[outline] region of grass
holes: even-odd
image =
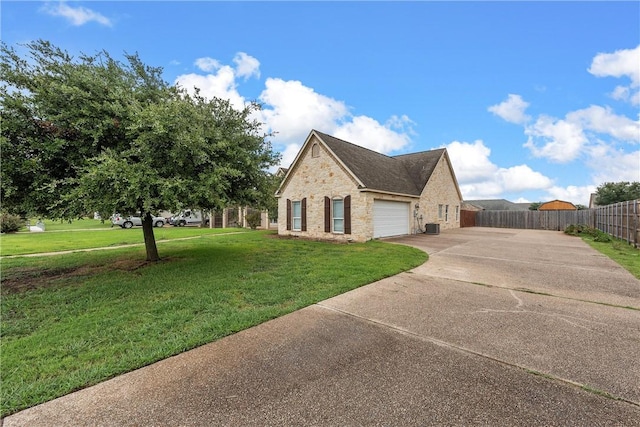
[[[51,257],[2,259],[1,342],[2,390],[0,416],[5,416],[234,333],[325,299],[421,264],[428,256],[415,248],[374,241],[363,244],[340,244],[276,238],[270,232],[248,232],[234,235],[204,235],[198,239],[166,242],[160,249],[165,261],[158,263],[145,263],[144,247],[94,252],[79,252]],[[137,230],[118,230],[111,232],[93,232],[95,236],[127,235]],[[26,235],[37,240],[46,233]]]
[[[108,218],[104,221],[87,218],[81,218],[70,222],[66,220],[56,220],[44,219],[45,229],[47,231],[67,231],[72,230],[95,229],[111,229],[111,223]],[[36,224],[39,218],[30,218],[29,221],[32,226]],[[19,231],[26,231],[25,227]]]
[[[613,260],[622,266],[637,278],[640,279],[640,250],[635,248],[623,240],[615,238],[610,242],[595,242],[593,237],[582,232],[579,236],[592,247]]]
[[[45,233],[32,233],[28,232],[7,234],[0,235],[0,256],[7,256],[92,248],[144,243],[142,228],[138,227],[127,229],[107,225],[100,228],[88,230],[84,229],[72,229],[62,233],[64,225],[57,224],[59,228],[51,230],[47,225]],[[221,229],[213,229],[197,227],[175,227],[166,225],[161,228],[154,228],[154,234],[157,242],[165,240],[215,234],[244,231],[244,229],[231,228]],[[93,220],[84,220],[90,221],[101,222]]]

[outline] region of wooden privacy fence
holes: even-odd
[[[595,214],[594,227],[615,237],[625,240],[636,247],[640,245],[640,199],[594,208]]]
[[[490,210],[478,211],[475,215],[475,225],[481,227],[487,227],[554,230],[563,231],[568,225],[585,225],[599,229],[618,238],[625,240],[636,247],[640,246],[640,199],[590,209],[571,211],[510,211]]]
[[[590,209],[585,210],[563,211],[507,211],[489,210],[479,211],[476,216],[476,226],[489,227],[552,230],[563,230],[568,226],[572,224],[583,224],[593,227],[594,221],[594,212]]]

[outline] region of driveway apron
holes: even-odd
[[[430,254],[429,261],[411,271],[373,283],[226,338],[5,418],[3,426],[102,425],[186,426],[197,425],[243,426],[296,425],[385,426],[461,425],[640,425],[640,282],[629,273],[576,238],[558,232],[477,228],[468,228],[389,240],[421,248]]]

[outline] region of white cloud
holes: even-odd
[[[640,181],[640,150],[627,153],[613,148],[607,145],[603,144],[593,148],[590,153],[590,159],[587,164],[593,171],[592,176],[592,182],[597,183],[625,181]]]
[[[634,49],[626,49],[618,50],[613,53],[600,53],[595,56],[588,71],[592,74],[598,77],[621,77],[626,76],[630,78],[633,86],[636,87],[640,85],[640,68],[638,64],[640,64],[640,45]]]
[[[239,77],[244,77],[245,80],[250,77],[254,77],[259,78],[260,76],[260,69],[259,71],[260,62],[255,58],[243,52],[238,52],[232,61],[236,64],[236,75]]]
[[[201,70],[207,72],[218,70],[222,66],[218,60],[208,57],[202,57],[204,58],[199,58],[195,61],[194,65]]]
[[[318,93],[311,88],[305,86],[299,81],[287,81],[277,78],[268,78],[265,83],[265,88],[259,97],[260,101],[264,103],[264,108],[262,112],[262,120],[270,130],[277,131],[277,139],[285,144],[298,143],[304,140],[311,129],[315,129],[332,134],[338,126],[338,122],[344,119],[348,114],[348,109],[344,103]]]
[[[495,105],[489,107],[488,110],[496,115],[509,122],[517,124],[521,124],[526,122],[531,118],[525,114],[525,111],[530,104],[524,101],[520,95],[509,94],[507,100]]]
[[[72,7],[61,1],[57,4],[47,3],[40,9],[51,16],[59,16],[67,19],[73,26],[81,26],[89,22],[96,22],[102,25],[110,27],[112,26],[111,20],[103,15],[90,9],[80,6],[76,7]]]
[[[568,113],[566,117],[567,121],[578,124],[584,129],[615,138],[624,141],[632,143],[640,143],[640,121],[633,121],[627,117],[614,114],[610,108],[593,105],[587,108]]]
[[[288,168],[293,162],[298,153],[301,148],[301,144],[293,143],[292,144],[288,144],[282,152],[282,158],[281,163],[282,167]],[[275,166],[274,169],[278,169]]]
[[[233,60],[237,67],[224,65],[214,58],[208,57],[197,58],[194,64],[198,69],[207,73],[205,75],[193,73],[180,75],[176,78],[175,83],[180,86],[185,88],[188,92],[193,93],[195,88],[200,89],[200,94],[207,98],[215,97],[229,100],[234,108],[241,109],[245,108],[246,101],[244,97],[239,93],[236,79],[240,77],[248,78],[253,76],[259,78],[259,61],[244,52],[238,52]]]
[[[520,165],[507,168],[499,168],[496,178],[506,192],[518,192],[532,190],[546,189],[553,185],[553,181],[539,172],[534,171],[528,165]]]
[[[344,102],[321,94],[299,81],[274,78],[266,78],[264,89],[258,97],[263,106],[262,110],[254,113],[254,118],[264,124],[263,131],[273,133],[272,142],[277,150],[281,146],[283,157],[281,165],[288,167],[311,129],[316,129],[385,154],[400,150],[410,144],[414,124],[407,115],[393,116],[383,123],[365,115],[353,116]],[[243,52],[238,52],[233,59],[235,67],[224,65],[212,58],[207,57],[196,59],[195,66],[208,74],[185,74],[177,77],[176,83],[192,93],[194,87],[200,88],[200,94],[206,98],[217,97],[230,100],[234,108],[243,108],[246,99],[238,92],[238,78],[260,77],[260,61]]]
[[[563,120],[541,114],[534,123],[525,125],[525,135],[529,136],[524,146],[529,149],[534,156],[548,159],[553,162],[562,163],[573,161],[582,155],[592,156],[599,146],[605,145],[612,147],[628,144],[640,144],[640,120],[633,120],[626,116],[615,114],[611,108],[597,105],[592,106],[567,113]],[[613,99],[629,101],[640,106],[640,93],[637,89],[640,85],[640,46],[634,49],[620,50],[613,53],[601,53],[595,56],[588,71],[597,77],[628,77],[631,81],[631,86],[616,86],[611,95]],[[489,109],[499,111],[498,107],[509,102],[505,102]]]
[[[245,99],[240,94],[237,89],[234,70],[228,66],[221,66],[215,74],[202,75],[193,73],[189,74],[181,75],[176,78],[176,84],[185,88],[189,93],[194,93],[194,87],[200,89],[200,94],[207,98],[217,97],[223,99],[228,99],[233,107],[237,109],[243,109],[245,104]]]
[[[399,126],[403,129],[413,123],[406,116],[403,122],[401,118],[394,116],[384,125],[369,117],[365,116],[356,116],[349,122],[344,123],[337,128],[333,133],[335,137],[352,142],[378,152],[384,153],[388,153],[399,150],[406,146],[410,143],[410,138],[408,133],[397,132],[392,128]]]
[[[413,123],[407,116],[392,116],[385,124],[367,116],[352,116],[347,105],[343,102],[318,93],[313,89],[304,85],[299,81],[286,81],[276,78],[268,78],[259,99],[264,105],[260,118],[267,128],[277,132],[276,139],[279,144],[290,146],[305,139],[311,128],[382,153],[388,153],[402,149],[410,143]],[[283,158],[283,165],[287,165],[286,161]]]
[[[499,167],[489,159],[491,151],[480,139],[472,143],[454,141],[446,146],[462,192],[464,199],[477,199],[501,197],[506,192],[520,192],[534,190],[545,190],[553,186],[553,181],[539,172],[533,170],[527,165],[519,165],[506,168]]]
[[[565,120],[557,120],[551,117],[542,115],[538,119],[534,124],[525,128],[525,134],[529,136],[528,140],[523,146],[529,148],[534,156],[546,158],[554,162],[565,163],[576,159],[579,155],[583,146],[587,143],[587,139],[582,129],[578,124]],[[541,140],[542,146],[540,147],[537,140]]]
[[[577,204],[588,206],[589,202],[590,194],[596,191],[596,185],[578,186],[571,185],[566,187],[553,186],[546,191],[546,201],[555,199],[567,201]]]
[[[582,154],[587,152],[603,138],[610,141],[610,144],[623,143],[640,144],[640,121],[634,121],[624,116],[614,114],[610,108],[593,105],[587,108],[570,112],[562,119],[541,115],[534,124],[525,127],[525,134],[529,137],[524,146],[530,149],[534,156],[546,158],[556,163],[566,163],[576,159]]]
[[[588,71],[592,74],[598,77],[628,77],[631,81],[630,86],[617,86],[611,94],[613,99],[627,101],[634,105],[640,105],[640,65],[640,45],[634,49],[625,49],[616,51],[613,53],[600,53],[595,56]]]
[[[492,151],[484,145],[483,141],[477,139],[473,144],[465,142],[454,141],[446,146],[448,153],[453,165],[456,177],[460,184],[467,184],[476,181],[484,181],[491,178],[499,168],[488,159]]]

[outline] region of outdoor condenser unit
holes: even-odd
[[[440,230],[440,224],[436,223],[427,223],[426,225],[426,229],[425,233],[428,234],[436,235],[439,234]]]

